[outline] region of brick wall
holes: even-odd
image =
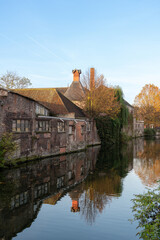
[[[94,121],[90,122],[87,120],[61,118],[49,117],[39,117],[35,115],[36,109],[36,103],[35,101],[12,92],[7,92],[7,96],[0,95],[0,139],[2,134],[8,132],[13,132],[14,140],[18,143],[18,147],[13,157],[16,158],[27,157],[36,157],[47,156],[69,152],[79,150],[84,148],[88,145],[92,145],[100,143],[96,127]],[[25,120],[29,121],[29,129],[27,132],[23,131],[19,132],[13,130],[13,121],[19,120]],[[61,127],[64,123],[64,129],[60,129]],[[90,125],[88,129],[88,124]]]

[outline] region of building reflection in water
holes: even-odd
[[[150,187],[155,185],[160,178],[160,142],[159,140],[153,141],[155,140],[147,140],[139,139],[137,144],[138,146],[138,148],[134,157],[134,159],[133,164],[135,173],[141,178],[143,184],[146,186]]]
[[[72,188],[81,183],[87,176],[89,172],[93,172],[96,164],[97,156],[100,147],[96,147],[92,148],[89,148],[86,152],[82,152],[71,154],[61,156],[42,160],[28,164],[24,164],[23,166],[13,169],[0,171],[0,239],[10,239],[25,228],[30,226],[34,220],[36,218],[42,204],[43,203],[55,204],[62,196]]]
[[[122,180],[132,168],[133,156],[133,151],[132,144],[129,144],[123,151],[119,152],[117,148],[113,148],[106,152],[103,148],[99,153],[94,173],[89,175],[87,179],[82,183],[72,190],[69,194],[72,200],[72,204],[71,211],[75,212],[80,211],[81,216],[85,219],[86,222],[92,225],[95,221],[98,214],[102,213],[106,205],[111,202],[113,198],[121,196],[122,191],[123,187],[123,182]]]
[[[97,215],[102,213],[106,205],[112,201],[112,199],[120,197],[123,189],[123,180],[132,168],[139,176],[145,185],[150,186],[160,177],[160,142],[149,142],[142,139],[137,139],[133,142],[131,142],[121,150],[115,147],[109,150],[103,149],[99,151],[99,147],[90,148],[85,152],[81,152],[43,160],[24,165],[14,169],[0,171],[0,178],[0,239],[8,240],[27,227],[29,227],[37,216],[42,204],[46,204],[55,205],[67,192],[70,197],[70,211],[74,214],[80,214],[89,225],[95,222]]]
[[[131,142],[128,146],[120,152],[118,148],[115,147],[109,150],[101,149],[97,157],[96,165],[94,165],[92,161],[93,166],[87,179],[76,186],[70,191],[69,190],[69,195],[71,199],[71,212],[77,213],[78,211],[82,215],[87,223],[92,224],[95,220],[97,215],[101,213],[104,209],[107,203],[111,202],[112,198],[121,196],[122,191],[123,187],[123,182],[122,180],[132,168],[133,158],[133,147]],[[44,203],[49,204],[54,204],[53,196],[44,201]],[[83,174],[81,173],[79,176]]]

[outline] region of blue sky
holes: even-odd
[[[95,67],[97,72],[105,75],[108,84],[121,86],[123,90],[126,100],[133,104],[135,96],[140,92],[142,87],[148,83],[152,83],[160,87],[160,0],[83,0],[79,1],[75,0],[29,0],[25,1],[21,0],[0,0],[0,74],[4,74],[7,71],[15,71],[18,75],[28,77],[31,81],[34,87],[62,87],[69,86],[72,81],[72,69],[77,68],[82,70],[82,73],[91,67]]]

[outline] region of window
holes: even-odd
[[[85,126],[83,125],[81,125],[81,134],[84,134],[85,132]]]
[[[48,193],[50,188],[50,183],[48,182],[49,183],[44,183],[35,187],[34,190],[34,197],[35,199]]]
[[[12,120],[12,131],[15,132],[29,132],[30,128],[30,121],[28,120]]]
[[[50,121],[45,121],[47,120],[43,121],[36,121],[36,131],[41,132],[49,132],[51,130],[50,125]]]
[[[49,115],[49,111],[44,107],[38,104],[36,104],[36,114],[41,115],[48,116]]]
[[[69,134],[73,134],[74,128],[72,125],[69,125]]]
[[[91,131],[91,122],[87,122],[87,131]]]
[[[68,174],[68,180],[71,180],[72,178],[72,171],[69,171]]]
[[[82,164],[81,169],[81,175],[85,174],[84,173],[84,166]]]
[[[60,176],[62,177],[57,178],[57,188],[60,188],[64,186],[64,176]]]
[[[28,191],[24,192],[23,192],[19,194],[18,194],[15,196],[11,198],[11,209],[17,208],[27,203],[28,201],[28,194],[29,196]]]
[[[58,132],[64,132],[65,130],[65,123],[63,122],[58,122],[57,125]]]

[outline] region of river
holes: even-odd
[[[118,240],[138,239],[137,232],[137,222],[132,223],[128,220],[133,218],[131,207],[132,205],[131,199],[134,198],[134,194],[144,193],[147,187],[153,189],[157,184],[157,182],[160,178],[160,140],[149,140],[137,139],[120,148],[114,147],[105,150],[98,147],[89,148],[84,152],[75,153],[28,163],[11,169],[0,170],[0,240],[7,240],[11,239],[22,240],[34,240],[38,239],[51,240],[49,239],[81,240],[90,239],[95,240],[99,239]]]

